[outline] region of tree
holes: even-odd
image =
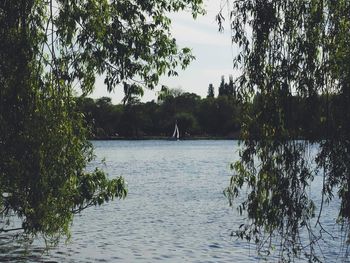
[[[236,92],[234,82],[233,77],[231,74],[229,77],[229,83],[227,85],[227,90],[228,96],[235,97],[236,97]]]
[[[163,102],[170,99],[173,99],[183,94],[183,90],[180,88],[169,88],[165,86],[162,86],[161,90],[158,93],[158,99],[157,97],[158,102],[162,103]]]
[[[221,76],[221,80],[218,90],[218,96],[228,95],[226,94],[226,90],[225,77],[223,76]]]
[[[202,0],[148,1],[106,1],[27,0],[19,1],[10,0],[0,2],[0,187],[0,206],[1,222],[0,233],[20,229],[30,236],[40,234],[54,241],[62,235],[69,235],[69,228],[73,219],[73,215],[92,205],[98,205],[115,198],[123,198],[127,194],[123,178],[109,179],[105,173],[97,169],[90,173],[84,168],[93,158],[92,146],[87,140],[87,131],[84,125],[82,115],[76,111],[76,101],[73,96],[74,86],[78,86],[85,96],[93,90],[96,75],[104,75],[107,88],[110,92],[119,84],[130,87],[144,87],[153,88],[162,74],[176,75],[174,68],[179,65],[185,68],[193,58],[188,48],[179,49],[169,30],[172,21],[166,16],[169,12],[190,9],[194,17],[203,11],[201,7]],[[8,216],[15,213],[23,222],[17,229],[9,229],[6,224]]]
[[[211,82],[209,85],[207,95],[208,93],[207,98],[214,98],[215,97],[213,84]]]
[[[185,137],[195,133],[198,131],[198,125],[195,118],[192,113],[184,112],[178,112],[174,117],[177,122],[181,132],[180,136],[183,137]]]
[[[102,97],[95,100],[95,108],[93,112],[93,117],[95,129],[94,130],[94,135],[98,138],[103,138],[115,136],[116,132],[122,113],[122,111],[112,104],[111,98],[107,97]]]
[[[196,114],[198,109],[200,98],[201,100],[200,96],[194,93],[190,93],[186,92],[178,96],[174,99],[176,106],[176,111],[179,112],[181,111]]]
[[[217,113],[216,116],[217,121],[216,132],[219,135],[227,136],[228,135],[238,131],[239,127],[238,116],[238,106],[235,101],[229,98],[229,96],[219,96],[216,100]]]
[[[218,117],[217,119],[219,109],[218,108],[217,102],[217,98],[207,98],[202,100],[200,104],[198,117],[198,121],[202,130],[203,133],[207,135],[208,134],[214,136],[218,134],[219,121]]]
[[[221,82],[219,88],[219,96],[223,96],[236,97],[236,92],[234,83],[232,74],[231,76],[230,74],[229,79],[229,83],[227,83],[225,82],[225,78],[223,75],[221,78]]]
[[[235,173],[226,192],[232,203],[238,195],[249,190],[244,200],[238,207],[241,214],[245,214],[248,220],[236,233],[239,237],[255,241],[260,251],[271,250],[275,235],[280,239],[280,255],[282,260],[289,261],[304,254],[309,261],[322,260],[316,250],[317,242],[326,233],[320,220],[325,202],[333,200],[334,192],[338,193],[341,204],[337,221],[345,232],[346,242],[350,242],[349,229],[350,207],[350,175],[349,142],[350,127],[349,123],[350,93],[350,51],[346,43],[350,43],[350,1],[327,1],[302,0],[300,1],[235,1],[230,14],[233,40],[241,48],[233,63],[243,74],[236,80],[240,94],[244,101],[243,138],[240,160],[233,165]],[[319,95],[325,96],[326,104],[325,115],[322,120],[327,129],[324,138],[314,138],[312,131],[304,138],[310,141],[294,141],[287,129],[294,95],[298,95],[305,103],[305,109],[312,120],[319,116],[320,104]],[[307,191],[316,173],[321,173],[323,178],[322,200],[317,205]],[[318,150],[313,161],[316,165],[310,167],[305,158],[309,142],[318,144]],[[328,109],[335,94],[339,99],[337,103],[344,113],[340,116]],[[260,111],[253,114],[250,102],[257,91],[260,97]],[[299,238],[304,231],[308,232],[309,240],[303,240]],[[336,129],[329,128],[335,119],[338,124]],[[220,26],[223,17],[220,14],[217,18]],[[312,219],[316,222],[316,227],[311,226]]]

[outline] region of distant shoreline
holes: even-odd
[[[145,136],[133,137],[113,136],[108,136],[104,137],[97,137],[89,138],[90,141],[108,141],[127,140],[131,141],[144,140],[160,140],[169,141],[176,140],[171,137],[159,136]],[[242,136],[241,138],[238,133],[237,135],[225,136],[192,136],[180,137],[179,139],[180,141],[191,140],[242,140]],[[298,137],[294,138],[290,138],[286,140],[290,140],[305,141],[311,141],[312,143],[312,140],[308,140],[303,137]],[[259,138],[254,138],[256,139],[251,139],[254,140],[259,140]]]
[[[139,140],[172,140],[172,138],[170,137],[156,136],[151,136],[131,137],[121,137],[117,136],[119,137],[98,137],[90,138],[89,140],[93,141],[110,140],[110,141],[117,140],[130,140],[134,141]],[[181,140],[240,140],[239,136],[217,136],[219,137],[213,136],[187,136],[189,137],[185,137],[178,139]]]

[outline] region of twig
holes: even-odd
[[[24,228],[23,227],[19,227],[19,228],[6,229],[2,228],[0,229],[0,233],[4,232],[4,233],[8,232],[13,231],[23,230]]]

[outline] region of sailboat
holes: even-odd
[[[180,137],[178,126],[176,121],[175,126],[174,132],[171,138],[171,140],[179,140],[179,135]]]

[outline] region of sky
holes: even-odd
[[[172,88],[180,88],[185,92],[192,92],[204,97],[206,96],[209,84],[212,83],[215,88],[215,93],[217,96],[217,89],[220,83],[222,74],[228,79],[230,74],[234,75],[232,59],[236,51],[232,48],[229,26],[229,22],[225,20],[224,27],[225,29],[223,33],[218,31],[218,25],[215,18],[221,7],[221,3],[228,2],[219,0],[205,0],[206,15],[202,16],[198,16],[195,21],[189,12],[184,12],[172,14],[170,16],[172,20],[172,34],[176,39],[179,47],[190,47],[196,58],[184,71],[178,69],[179,76],[175,77],[171,77],[163,76],[160,80],[159,86],[153,90],[145,90],[142,101],[150,101],[157,98],[157,94],[162,84]],[[113,103],[120,103],[123,97],[123,91],[122,87],[117,87],[113,92],[108,93],[102,78],[97,78],[95,90],[90,97],[96,98],[107,96],[112,98]],[[227,12],[227,7],[223,6],[223,12]]]

